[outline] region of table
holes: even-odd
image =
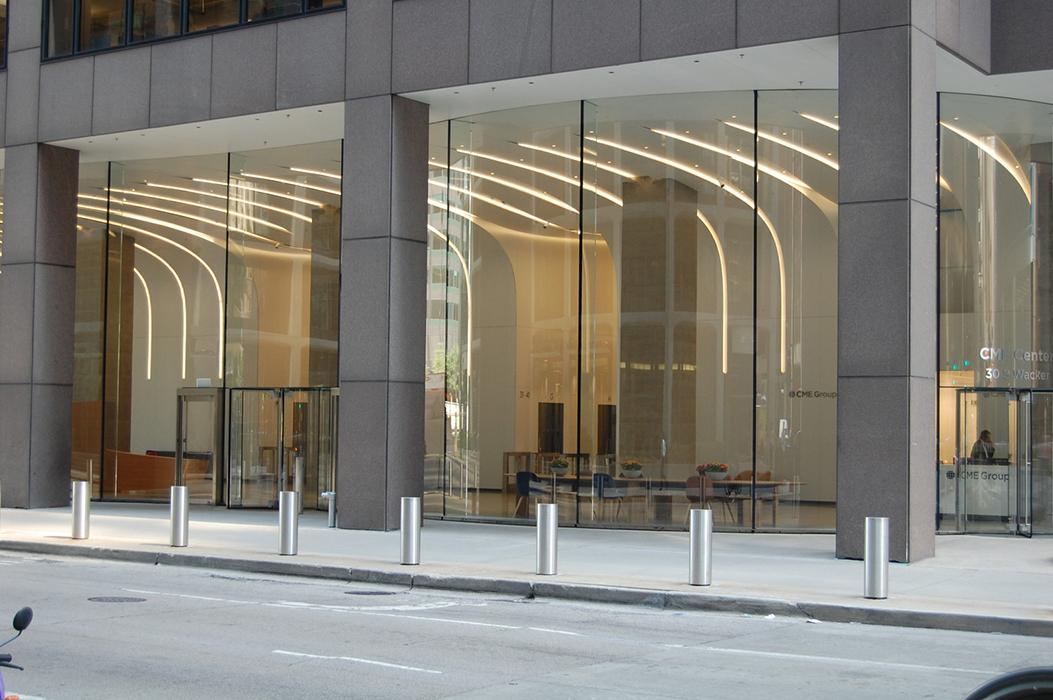
[[[804,482],[785,480],[763,480],[729,479],[717,480],[707,479],[711,485],[715,495],[718,489],[724,490],[723,498],[736,500],[736,515],[737,525],[745,526],[744,507],[745,501],[750,500],[750,489],[755,486],[759,498],[762,491],[770,491],[771,507],[772,521],[771,526],[776,528],[780,489],[800,485]],[[649,505],[653,503],[668,503],[671,510],[673,492],[686,492],[686,479],[652,478],[645,475],[638,477],[611,476],[616,486],[643,486],[645,491],[645,503]],[[552,493],[558,495],[557,485],[561,484],[578,485],[576,493],[581,493],[583,488],[591,488],[593,474],[576,475],[571,472],[564,474],[557,474],[549,472],[534,472],[543,483],[551,483]],[[516,510],[515,517],[527,517],[529,504],[524,500]],[[510,481],[514,490],[516,472],[505,472],[506,486]]]

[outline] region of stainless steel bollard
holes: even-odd
[[[175,547],[188,547],[189,519],[188,486],[170,486],[170,521],[171,525],[170,546]]]
[[[557,541],[558,527],[558,504],[548,503],[550,504],[537,504],[537,536],[536,575],[557,575],[557,555],[558,545]]]
[[[322,493],[322,497],[327,499],[328,505],[328,528],[337,528],[336,505],[336,493],[333,491],[326,491]]]
[[[72,482],[72,514],[73,518],[72,529],[72,539],[80,540],[89,538],[90,512],[90,482],[78,480]]]
[[[279,555],[296,555],[298,547],[298,526],[299,516],[298,507],[299,503],[297,491],[281,491],[279,495],[279,516],[280,546]]]
[[[711,585],[712,565],[712,532],[713,522],[711,509],[691,508],[690,513],[689,585],[698,586],[707,586]]]
[[[885,517],[866,517],[865,522],[864,576],[864,597],[871,599],[886,599],[888,595],[889,535],[889,519]]]
[[[401,565],[420,565],[421,512],[421,497],[401,497]]]

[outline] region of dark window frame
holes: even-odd
[[[300,0],[300,12],[251,21],[248,20],[248,0],[234,0],[238,6],[238,22],[229,25],[190,31],[189,0],[180,0],[179,31],[171,36],[132,40],[132,23],[133,0],[124,0],[124,15],[120,43],[114,46],[96,49],[81,49],[80,22],[84,0],[70,0],[72,4],[72,52],[52,56],[49,39],[50,17],[53,0],[45,0],[42,4],[41,33],[41,61],[46,62],[102,53],[181,39],[303,17],[346,10],[347,0],[341,0],[341,4],[309,10],[309,0]],[[6,37],[0,58],[0,69],[6,68]]]

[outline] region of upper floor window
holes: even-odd
[[[6,53],[7,23],[7,0],[0,0],[0,68],[6,67]]]
[[[254,22],[344,6],[344,0],[47,0],[47,8],[44,40],[46,57],[51,58],[90,52]],[[6,0],[0,0],[0,22],[6,23]]]

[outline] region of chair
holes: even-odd
[[[710,501],[717,500],[715,496],[714,482],[709,478],[703,475],[694,475],[688,477],[685,483],[685,494],[687,498],[689,506],[687,516],[690,517],[690,506],[695,504],[704,505]],[[719,500],[728,514],[729,518],[734,519],[734,515],[729,498],[721,498]]]
[[[518,471],[515,476],[516,478],[516,487],[517,499],[515,507],[515,515],[520,516],[522,506],[526,503],[527,507],[524,516],[529,516],[529,499],[548,495],[548,490],[542,487],[534,486],[535,483],[544,483],[534,472],[528,471]]]
[[[626,489],[617,487],[611,475],[603,473],[597,473],[592,475],[593,499],[593,516],[595,520],[595,508],[597,501],[600,505],[601,513],[602,518],[605,508],[605,503],[612,500],[617,500],[617,506],[615,520],[619,517],[623,500],[626,495]]]

